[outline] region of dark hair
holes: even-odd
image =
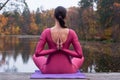
[[[59,21],[61,27],[66,28],[64,20],[66,18],[66,14],[67,12],[65,8],[61,6],[58,6],[55,10],[54,14],[55,18]]]

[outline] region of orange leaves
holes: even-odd
[[[4,25],[3,26],[7,24],[7,22],[8,18],[7,18],[2,15],[0,15],[0,24]]]
[[[29,29],[30,33],[35,34],[39,33],[38,32],[38,25],[37,27],[36,23],[32,22],[30,24],[30,31]]]
[[[8,18],[7,18],[2,15],[0,15],[0,33],[1,35],[4,31],[4,26],[7,24]]]

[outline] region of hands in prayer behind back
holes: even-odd
[[[59,38],[58,37],[57,44],[57,49],[60,50],[62,49],[63,45],[63,43],[61,39]]]

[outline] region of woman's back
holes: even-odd
[[[57,45],[57,41],[60,39],[63,44],[66,40],[67,40],[69,32],[69,29],[67,28],[54,28],[54,27],[50,29],[52,39]]]
[[[66,54],[66,53],[61,50],[59,50],[49,55],[47,61],[46,65],[46,69],[47,71],[45,72],[54,73],[71,73],[71,71],[69,71],[73,69],[72,66],[73,68],[70,58],[70,56]],[[69,37],[69,29],[68,28],[62,29],[57,29],[53,27],[54,28],[49,28],[48,35],[46,35],[51,37],[50,39],[48,36],[47,40],[48,39],[47,41],[49,42],[49,40],[52,45],[52,43],[53,41],[53,45],[55,42],[55,46],[56,46],[59,39],[61,40],[61,44],[64,46],[60,47],[63,48],[66,46],[64,45],[63,44],[63,43],[66,44]],[[53,63],[55,66],[56,67],[53,67]],[[51,45],[47,45],[50,46],[51,46]],[[50,41],[52,40],[52,42]]]

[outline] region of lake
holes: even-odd
[[[39,38],[39,36],[1,36],[0,39],[0,72],[32,72],[36,69],[38,68],[34,65],[32,58],[32,55],[34,52],[35,47],[37,42]]]
[[[34,70],[38,69],[33,62],[32,57],[33,54],[36,46],[37,41],[38,43],[39,36],[33,35],[22,35],[24,36],[18,35],[11,35],[9,36],[0,36],[0,72],[34,72]],[[103,42],[97,41],[81,41],[81,44],[83,48],[83,52],[85,57],[85,61],[81,69],[80,70],[84,72],[116,72],[120,72],[120,54],[120,43],[114,43],[102,41]]]

